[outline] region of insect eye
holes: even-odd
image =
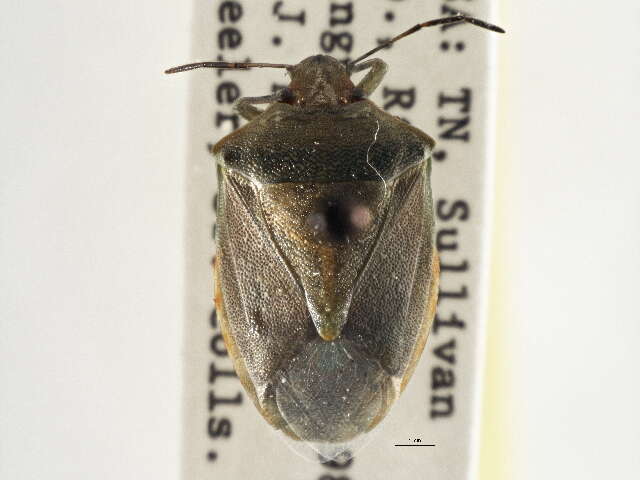
[[[284,88],[279,92],[280,100],[281,102],[288,103],[293,103],[295,100],[295,95],[291,89],[289,88]]]
[[[352,90],[351,97],[352,102],[353,101],[357,101],[362,100],[367,97],[366,96],[364,90],[363,91],[362,89],[357,87]]]
[[[315,236],[333,242],[340,243],[367,230],[371,224],[373,219],[371,211],[366,205],[348,201],[340,200],[329,200],[322,206],[307,217],[307,225]]]

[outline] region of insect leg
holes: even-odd
[[[359,72],[365,69],[370,69],[369,71],[356,87],[362,90],[367,98],[378,87],[387,71],[388,67],[384,61],[380,59],[371,59],[364,62],[354,65],[351,73]]]
[[[234,107],[239,114],[244,118],[250,121],[265,111],[258,108],[253,105],[262,104],[268,104],[282,101],[286,93],[286,88],[273,94],[259,97],[243,97],[237,100]]]

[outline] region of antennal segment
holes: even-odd
[[[440,25],[460,23],[469,23],[479,27],[499,33],[505,33],[505,30],[497,26],[473,17],[467,16],[459,13],[452,16],[440,18],[421,23],[416,25],[386,42],[367,52],[350,63],[349,66],[351,67],[371,55],[403,38],[416,32],[423,28]]]
[[[168,69],[163,73],[170,74],[177,73],[191,70],[201,68],[235,69],[265,68],[281,68],[290,69],[293,65],[283,64],[261,63],[247,63],[219,62],[199,62],[179,66]]]

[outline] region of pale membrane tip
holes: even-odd
[[[332,443],[300,441],[294,440],[278,431],[277,434],[295,454],[312,463],[318,463],[337,462],[341,464],[345,463],[355,456],[364,447],[371,441],[374,436],[372,431],[361,435],[347,442],[337,443]]]

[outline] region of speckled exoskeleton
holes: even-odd
[[[203,67],[244,69],[255,67],[287,68],[291,81],[288,87],[272,95],[240,99],[235,108],[249,123],[222,139],[212,149],[217,164],[218,194],[215,275],[215,305],[227,348],[244,388],[266,421],[293,439],[308,442],[330,459],[346,449],[351,441],[371,430],[383,419],[408,382],[424,348],[435,312],[440,268],[434,241],[434,218],[430,180],[432,137],[380,109],[367,98],[380,83],[388,67],[381,59],[363,59],[420,28],[465,21],[500,33],[500,28],[469,17],[458,15],[421,23],[346,65],[327,55],[310,56],[296,65],[255,63],[203,62],[170,69],[168,73]],[[352,73],[369,70],[355,86],[351,80]],[[263,111],[258,104],[269,104]]]

